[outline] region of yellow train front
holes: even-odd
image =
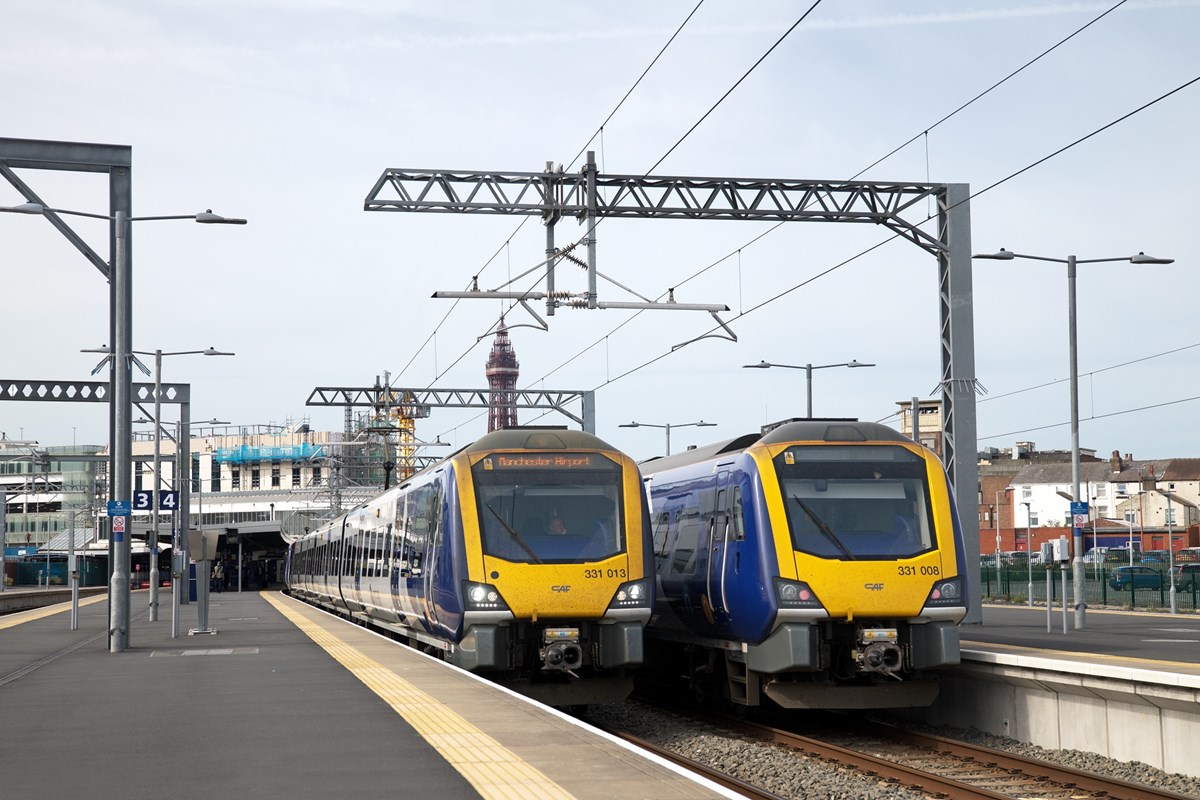
[[[883,425],[843,420],[806,420],[781,423],[757,433],[641,464],[652,502],[652,524],[658,581],[656,614],[648,633],[648,662],[689,677],[695,690],[709,690],[736,704],[754,706],[767,700],[788,708],[879,708],[927,705],[937,696],[936,667],[959,663],[958,625],[966,614],[964,548],[947,476],[935,454]]]
[[[554,706],[620,701],[631,689],[630,670],[643,662],[643,632],[653,605],[653,579],[646,501],[635,462],[593,435],[563,428],[523,428],[493,432],[294,545],[289,564],[289,586],[296,593],[384,628],[466,669],[487,675]]]

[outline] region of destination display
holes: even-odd
[[[485,471],[516,469],[529,470],[568,470],[613,468],[614,464],[608,459],[601,455],[589,453],[533,454],[519,454],[493,454],[484,458],[482,464]]]

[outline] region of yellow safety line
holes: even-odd
[[[355,648],[341,641],[318,625],[282,603],[275,593],[263,592],[264,598],[403,717],[415,730],[485,798],[499,800],[570,800],[574,797],[545,775],[442,703]]]
[[[71,603],[69,601],[52,605],[6,615],[0,618],[0,630],[10,628],[20,624],[40,619],[69,610]],[[81,599],[78,604],[80,607],[107,600],[107,594],[101,594],[85,599]]]

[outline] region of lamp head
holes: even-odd
[[[12,213],[35,214],[44,214],[46,210],[45,206],[39,203],[27,202],[15,206],[5,207],[0,207],[0,211]]]
[[[702,420],[696,423],[696,427],[714,427],[718,425],[717,423],[711,423]]]
[[[210,346],[206,350],[202,351],[202,355],[209,356],[231,356],[236,355],[231,352],[227,352],[219,351],[214,348]]]
[[[242,225],[247,224],[247,220],[239,218],[227,218],[213,213],[210,208],[195,215],[195,222],[205,224],[235,224]]]
[[[743,365],[743,368],[755,368],[764,369],[769,368],[774,365],[763,360],[756,364],[751,364]]]
[[[640,424],[635,421],[629,423],[619,424],[618,427],[633,428],[640,427]]]
[[[861,363],[853,360],[845,365],[850,368],[869,367],[873,367],[876,365],[872,363]]]
[[[1130,257],[1129,261],[1133,264],[1167,264],[1174,263],[1174,259],[1164,258],[1159,258],[1148,256],[1143,252],[1140,252],[1136,255]]]
[[[1016,254],[1003,248],[1001,248],[997,253],[987,254],[975,254],[971,257],[974,259],[1002,260],[1013,260],[1016,256]]]

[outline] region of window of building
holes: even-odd
[[[256,467],[251,469],[251,490],[261,488],[260,469]]]
[[[281,472],[279,463],[273,462],[271,468],[271,488],[280,488]]]
[[[1166,513],[1166,518],[1167,524],[1172,525],[1177,525],[1176,516],[1176,509],[1172,506]]]
[[[322,484],[322,468],[318,466],[314,466],[312,470],[312,486],[318,486]]]
[[[1127,494],[1127,489],[1125,483],[1118,483],[1115,490],[1118,495],[1122,495]]]
[[[234,490],[240,490],[240,469],[234,467],[231,471],[231,488]]]
[[[1096,498],[1103,498],[1107,496],[1107,484],[1101,483],[1097,484],[1095,494]]]
[[[1022,496],[1023,499],[1027,499],[1031,497],[1032,491],[1030,486],[1021,486]]]
[[[221,490],[221,463],[214,457],[210,462],[210,481],[211,491],[218,492]]]
[[[291,481],[292,488],[299,488],[301,485],[301,469],[297,466],[293,466],[292,471],[292,483]]]
[[[1029,527],[1038,527],[1039,523],[1038,513],[1031,511],[1029,515]]]

